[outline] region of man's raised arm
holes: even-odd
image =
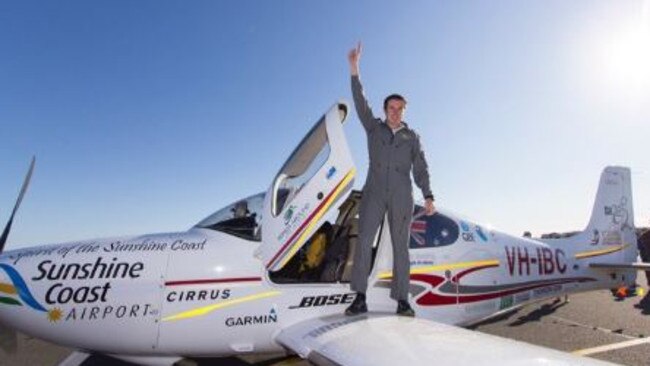
[[[355,106],[358,116],[368,134],[376,127],[377,122],[369,105],[364,95],[362,86],[359,75],[359,61],[361,54],[361,43],[357,43],[359,44],[349,52],[348,59],[350,66],[352,92]]]

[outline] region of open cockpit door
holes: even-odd
[[[317,122],[293,152],[277,174],[265,196],[262,221],[262,244],[257,253],[269,271],[279,271],[288,261],[311,237],[322,225],[329,211],[338,209],[339,205],[344,202],[352,187],[355,174],[355,168],[344,133],[343,124],[347,115],[347,105],[338,102]]]

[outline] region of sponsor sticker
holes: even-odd
[[[499,310],[503,310],[512,307],[514,304],[514,299],[512,295],[507,296],[501,297],[499,306]]]
[[[593,235],[590,244],[593,245],[598,245],[600,241],[600,234],[598,230],[594,229],[593,231]]]
[[[488,240],[487,236],[486,236],[481,227],[482,226],[476,225],[475,229],[476,233],[480,239],[484,242],[487,242]]]
[[[39,302],[32,294],[21,274],[9,264],[0,264],[0,268],[8,277],[11,283],[0,283],[0,305],[17,306],[26,306],[36,311],[45,313],[50,322],[55,323],[62,321],[86,321],[143,317],[157,315],[158,311],[150,304],[117,304],[109,302],[114,280],[118,281],[139,278],[144,270],[144,264],[140,262],[120,261],[116,258],[108,259],[100,256],[93,261],[83,262],[54,263],[50,260],[41,261],[37,266],[38,273],[30,279],[34,282],[42,281],[50,284],[43,297],[44,303]],[[94,280],[100,280],[99,284],[91,282]]]
[[[226,318],[225,323],[226,327],[233,327],[248,326],[261,325],[273,323],[277,323],[278,318],[276,310],[273,307],[268,314],[253,315],[249,315],[236,317],[230,317]]]
[[[326,179],[329,180],[335,176],[337,171],[337,170],[333,165],[328,171],[326,174]]]
[[[298,305],[294,305],[289,307],[289,309],[293,309],[306,308],[328,306],[337,305],[348,304],[352,303],[356,295],[355,293],[348,293],[344,294],[335,294],[329,295],[311,296],[307,296],[303,297]]]
[[[603,245],[618,245],[622,244],[623,241],[621,232],[617,230],[612,230],[614,231],[605,231],[603,234]]]
[[[293,205],[288,208],[284,216],[285,227],[282,231],[277,237],[278,241],[283,241],[287,239],[304,221],[307,217],[309,213],[310,207],[310,203],[305,203],[301,208],[297,210],[297,206]]]

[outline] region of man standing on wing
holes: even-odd
[[[375,117],[365,98],[359,76],[359,61],[361,54],[361,43],[349,52],[348,59],[350,66],[353,97],[358,116],[367,134],[369,155],[369,168],[360,207],[359,220],[359,229],[360,239],[355,251],[351,287],[357,294],[355,300],[346,310],[346,315],[353,315],[367,312],[366,293],[371,263],[372,243],[378,229],[386,214],[388,215],[393,251],[393,276],[390,297],[398,301],[397,314],[413,317],[415,314],[408,301],[410,266],[408,248],[410,227],[413,213],[413,203],[411,175],[412,170],[416,185],[420,188],[426,200],[425,207],[427,215],[435,213],[434,200],[430,187],[428,168],[418,135],[402,121],[406,105],[406,99],[398,94],[389,95],[384,101],[384,110],[386,117],[384,121]]]

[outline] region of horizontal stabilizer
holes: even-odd
[[[589,267],[593,268],[616,269],[629,269],[646,270],[650,270],[650,263],[642,262],[638,262],[634,263],[589,263]]]

